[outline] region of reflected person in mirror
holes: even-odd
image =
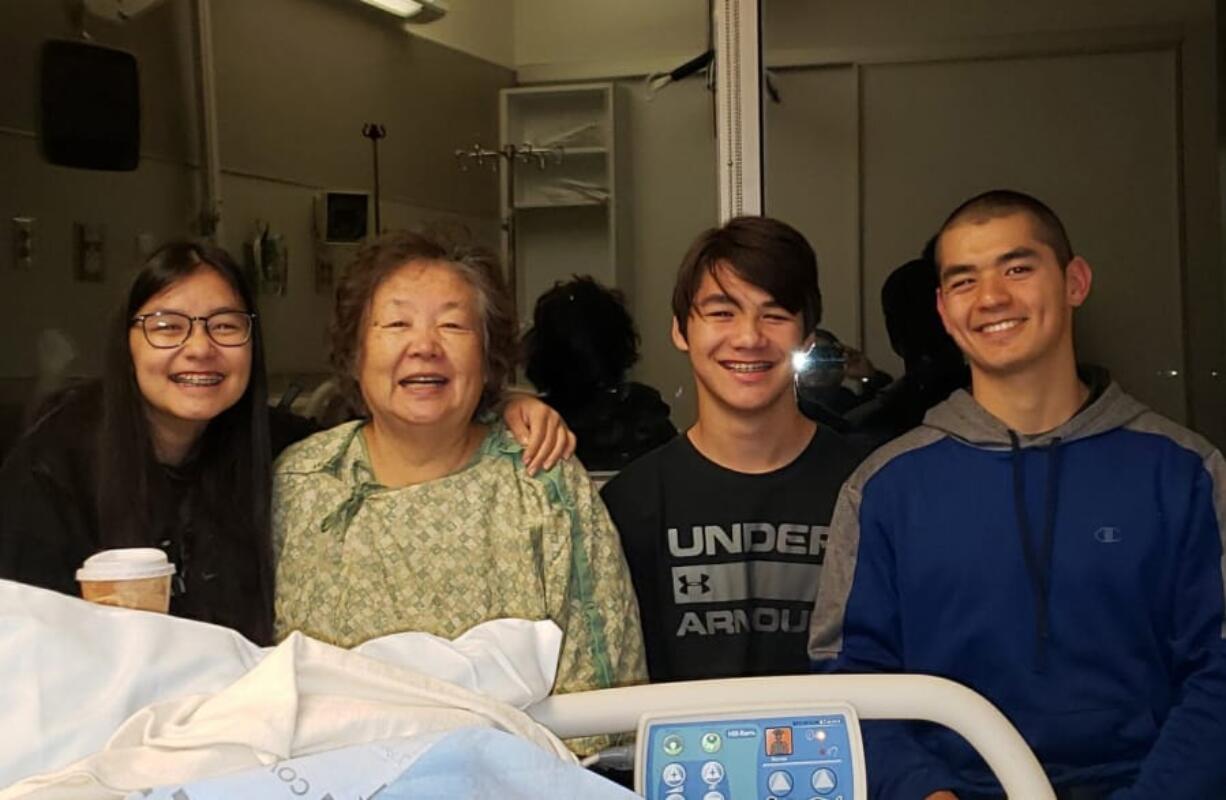
[[[947,398],[955,390],[969,385],[969,372],[961,352],[954,341],[945,330],[933,301],[938,285],[934,257],[935,241],[929,240],[920,258],[909,261],[893,271],[882,286],[881,303],[891,349],[903,360],[904,372],[899,378],[881,389],[873,398],[847,414],[847,421],[855,429],[884,443],[918,426],[928,410]]]
[[[673,438],[677,433],[669,418],[669,408],[654,388],[641,383],[626,380],[626,372],[637,362],[639,337],[620,292],[606,288],[587,275],[559,283],[539,297],[534,308],[533,326],[524,336],[525,374],[578,437],[576,455],[588,470],[617,471],[635,459]]]

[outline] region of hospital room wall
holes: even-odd
[[[6,69],[0,81],[0,318],[4,327],[0,345],[0,401],[18,401],[36,368],[36,340],[40,331],[59,328],[74,342],[82,367],[94,372],[101,353],[100,331],[126,280],[126,267],[135,257],[137,235],[144,232],[158,238],[186,229],[195,202],[190,121],[184,112],[181,97],[190,85],[190,62],[173,44],[185,33],[187,20],[171,5],[160,7],[128,26],[90,26],[97,42],[137,53],[141,63],[143,162],[137,171],[125,173],[86,171],[48,165],[41,160],[36,136],[40,47],[47,38],[75,38],[63,4],[28,0],[13,0],[0,4],[0,50],[6,54]],[[105,281],[83,282],[73,279],[73,222],[105,226]],[[12,217],[34,217],[34,259],[30,269],[17,269],[13,251]]]
[[[487,170],[459,171],[453,152],[478,141],[490,146],[498,140],[497,92],[513,82],[512,70],[406,33],[391,16],[360,4],[315,0],[262,0],[258,3],[214,1],[213,8],[217,62],[218,107],[226,223],[223,241],[235,253],[254,233],[257,218],[285,235],[290,252],[290,284],[286,295],[261,297],[262,312],[270,323],[268,340],[273,370],[280,373],[308,373],[326,370],[326,324],[331,308],[331,288],[316,290],[311,214],[313,195],[322,188],[372,190],[372,144],[360,135],[364,122],[382,123],[388,133],[379,146],[383,228],[388,229],[439,223],[465,228],[486,245],[498,246],[497,175]],[[332,249],[338,267],[353,250]]]
[[[696,401],[687,357],[673,346],[671,338],[671,297],[678,265],[697,233],[717,224],[716,140],[713,128],[713,98],[702,80],[697,78],[675,84],[651,98],[639,77],[617,81],[624,100],[623,110],[629,154],[621,191],[629,191],[629,249],[621,251],[633,269],[628,303],[640,332],[642,357],[633,372],[633,378],[656,388],[670,405],[672,421],[679,428],[689,427],[696,415]]]
[[[321,189],[371,189],[371,144],[360,135],[365,121],[385,124],[388,135],[380,147],[384,227],[435,223],[464,226],[485,243],[497,244],[497,188],[492,173],[457,171],[451,151],[474,140],[497,141],[497,90],[514,82],[511,70],[403,32],[388,16],[355,4],[315,0],[262,0],[258,3],[211,2],[219,131],[223,245],[237,256],[261,219],[286,238],[290,269],[286,295],[260,297],[272,372],[311,375],[326,371],[325,328],[331,305],[331,291],[315,291],[311,198]],[[125,25],[90,20],[87,27],[96,42],[135,52],[140,63],[142,100],[142,161],[131,173],[94,172],[46,165],[39,156],[36,136],[39,47],[48,38],[74,38],[63,4],[34,0],[8,0],[0,6],[0,43],[10,62],[0,86],[0,312],[5,334],[0,349],[0,402],[18,401],[36,370],[35,340],[42,329],[57,328],[69,335],[78,353],[73,372],[88,375],[97,372],[101,352],[100,327],[127,285],[141,243],[192,233],[202,203],[190,2],[169,0]],[[97,283],[73,280],[73,222],[104,227],[106,278]],[[15,269],[10,217],[35,217],[35,261],[29,270]]]

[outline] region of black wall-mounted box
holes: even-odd
[[[79,41],[52,40],[43,44],[41,61],[40,126],[40,143],[45,160],[56,165],[101,170],[126,171],[137,169],[140,155],[140,112],[138,71],[136,57],[124,51]]]

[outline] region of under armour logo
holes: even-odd
[[[689,595],[691,588],[697,588],[702,595],[711,592],[710,584],[710,575],[706,574],[701,574],[697,580],[692,580],[683,574],[678,576],[679,585],[678,589],[681,594]]]
[[[1119,543],[1122,539],[1120,529],[1113,527],[1101,527],[1094,533],[1094,537],[1099,543],[1108,544]]]

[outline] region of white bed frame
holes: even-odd
[[[939,724],[958,732],[979,752],[1000,782],[1008,797],[1024,800],[1055,800],[1055,794],[1037,759],[1009,721],[982,696],[952,681],[928,676],[908,675],[804,675],[681,682],[627,687],[551,696],[527,709],[530,715],[562,738],[567,738],[636,730],[639,716],[646,711],[687,713],[717,712],[725,708],[745,708],[748,703],[789,704],[845,702],[853,706],[861,719],[923,720]]]

